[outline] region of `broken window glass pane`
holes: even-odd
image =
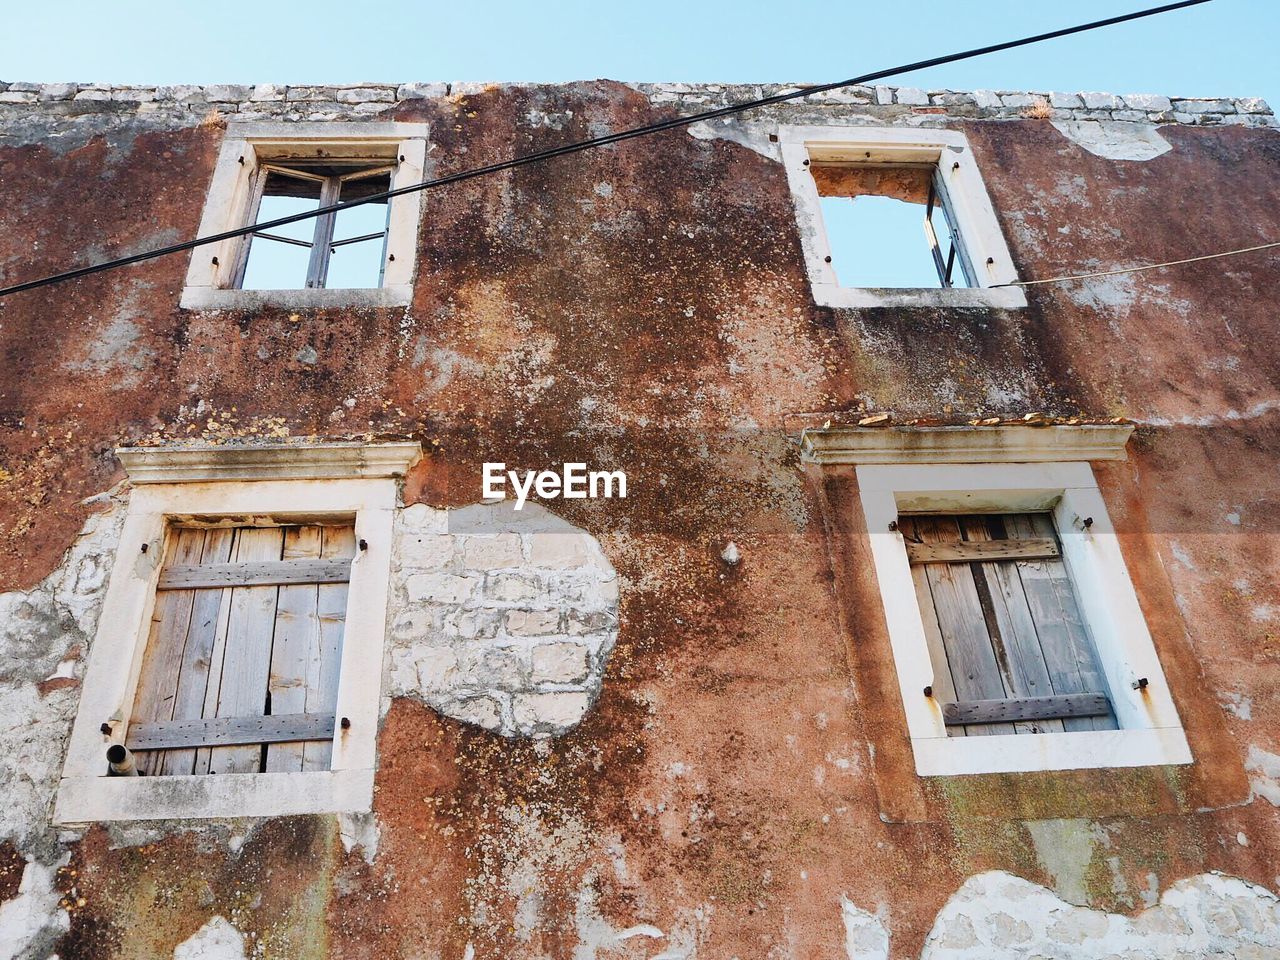
[[[934,166],[814,164],[811,168],[816,183],[833,267],[840,286],[875,288],[938,288],[945,285],[942,276],[956,240],[941,202],[935,199],[931,217],[942,263],[939,267],[931,246],[927,224]],[[950,274],[951,286],[968,286],[957,247]]]
[[[389,208],[389,203],[383,201],[366,204],[336,213],[327,275],[325,286],[329,288],[375,288],[381,286]],[[391,189],[390,172],[384,171],[377,174],[346,179],[341,184],[340,201],[345,202]]]
[[[241,287],[245,289],[300,289],[306,286],[316,220],[307,219],[252,235]],[[256,222],[260,223],[312,210],[320,205],[323,179],[297,176],[272,169],[267,172]]]

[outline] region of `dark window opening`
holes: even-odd
[[[235,285],[243,289],[380,288],[384,273],[390,204],[383,200],[253,233],[245,246]],[[320,163],[263,164],[258,172],[253,222],[260,223],[385,192],[391,188],[391,167],[327,161]]]
[[[971,265],[964,251],[934,165],[815,163],[810,166],[817,188],[833,266],[841,286],[876,288],[944,288],[973,286]]]

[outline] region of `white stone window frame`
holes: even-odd
[[[854,464],[917,773],[922,777],[1121,767],[1192,763],[1192,755],[1089,460],[1122,460],[1130,426],[962,428],[806,431],[801,445],[811,462]],[[1119,729],[949,738],[939,703],[923,691],[934,685],[933,668],[903,535],[890,528],[901,513],[1027,512],[1050,509],[1085,621],[1099,655]],[[1141,677],[1149,681],[1143,690],[1133,686]]]
[[[777,134],[792,196],[807,271],[816,304],[838,308],[906,307],[913,306],[1024,308],[1027,302],[1023,288],[997,285],[1018,281],[1017,273],[973,153],[963,132],[937,129],[833,126],[780,126]],[[833,265],[817,187],[808,167],[813,162],[852,162],[869,164],[937,164],[940,170],[939,182],[946,195],[942,199],[974,267],[973,288],[859,288],[840,285]]]
[[[418,443],[352,444],[315,446],[154,448],[124,448],[118,451],[133,486],[85,677],[55,806],[54,821],[61,824],[121,820],[228,818],[369,811],[372,805],[394,517],[399,497],[399,479],[422,454]],[[193,515],[207,517],[298,519],[321,517],[353,518],[357,542],[365,542],[352,562],[335,714],[350,719],[349,729],[336,726],[329,771],[109,778],[105,754],[109,744],[125,741],[150,626],[167,530],[171,520]]]
[[[423,182],[428,148],[429,124],[401,122],[277,122],[233,121],[228,124],[204,206],[198,236],[209,236],[249,225],[252,214],[253,187],[260,164],[317,154],[318,150],[338,157],[367,156],[372,161],[393,161],[392,190]],[[237,266],[248,235],[194,248],[179,306],[192,310],[244,309],[275,306],[294,308],[383,307],[407,306],[411,303],[422,207],[420,190],[391,199],[382,285],[377,288],[247,290],[234,287]]]

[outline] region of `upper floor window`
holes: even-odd
[[[966,138],[955,131],[856,127],[780,127],[779,135],[814,297],[820,305],[838,307],[910,306],[967,306],[1020,307],[1027,303],[1022,288],[1002,286],[1016,279],[1016,272]]]
[[[336,213],[319,215],[194,249],[180,305],[190,309],[215,309],[277,304],[286,307],[399,306],[410,303],[422,196],[415,191],[387,200],[373,200]],[[426,156],[427,125],[415,123],[281,123],[231,122],[220,151],[200,227],[200,236],[210,235],[374,196],[422,181]]]
[[[245,244],[235,286],[243,289],[354,288],[376,288],[382,285],[386,262],[389,203],[382,199],[333,214],[326,214],[252,234]],[[394,167],[357,160],[263,164],[257,174],[254,224],[264,222],[390,191]]]

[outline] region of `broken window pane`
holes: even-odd
[[[329,288],[375,288],[380,286],[385,254],[389,204],[384,201],[365,204],[336,214],[325,286]],[[345,202],[389,190],[391,186],[389,170],[377,174],[344,180],[341,186],[340,201]]]
[[[316,219],[307,219],[252,235],[241,285],[242,289],[299,289],[306,286],[312,245],[316,227]],[[260,223],[316,209],[320,202],[324,179],[296,176],[272,169],[267,172],[256,222]]]
[[[242,268],[240,287],[244,289],[380,288],[385,258],[389,203],[380,201],[252,234]],[[366,163],[338,160],[296,161],[294,166],[265,165],[260,172],[261,193],[256,224],[382,193],[391,189],[391,169],[385,166],[369,167]]]
[[[937,288],[943,286],[969,286],[956,240],[942,202],[931,191],[935,166],[815,164],[811,167],[818,191],[833,267],[840,285],[850,287],[887,288]],[[928,227],[930,222],[937,239],[936,257]]]

